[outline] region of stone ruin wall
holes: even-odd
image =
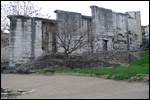
[[[92,21],[93,26],[92,27],[92,33],[94,33],[94,51],[96,52],[103,51],[103,48],[104,40],[107,41],[107,50],[111,50],[113,49],[112,45],[113,47],[112,43],[112,39],[114,36],[114,35],[112,31],[113,27],[112,14],[112,10],[101,8],[95,6],[91,6],[93,20]]]
[[[113,12],[112,10],[98,7],[96,6],[91,6],[93,21],[92,19],[93,28],[92,26],[93,32],[97,38],[96,40],[96,37],[94,41],[95,47],[94,45],[95,49],[93,50],[98,51],[103,51],[103,44],[104,40],[107,40],[108,51],[115,50],[127,50],[127,28],[131,33],[129,34],[130,50],[137,50],[142,43],[141,25],[140,11],[134,12],[126,12],[126,14],[122,13]],[[127,20],[128,24],[128,28],[127,26],[126,19],[128,13],[128,18]]]
[[[54,51],[55,50],[55,46],[54,45],[52,49],[52,44],[55,44],[51,42],[52,40],[52,38],[50,37],[54,32],[45,26],[51,25],[54,26],[56,22],[57,21],[48,20],[45,21],[49,23],[51,24],[46,24],[44,19],[40,18],[36,18],[21,16],[8,16],[10,19],[10,35],[9,42],[10,54],[9,65],[12,66],[17,66],[17,64],[19,64],[26,63],[31,61],[35,58],[41,55],[50,51]],[[50,35],[46,35],[50,33],[47,32],[50,32],[51,34]],[[52,26],[51,29],[53,28]],[[46,42],[47,41],[49,42]]]
[[[142,35],[143,39],[145,39],[149,40],[149,25],[145,26],[143,26],[141,27],[142,31]]]
[[[118,50],[127,50],[127,28],[129,29],[130,32],[129,37],[130,46],[130,50],[136,50],[141,45],[142,41],[141,27],[140,12],[128,12],[126,13],[128,14],[113,12],[112,10],[98,7],[96,6],[91,6],[92,16],[85,16],[80,13],[70,12],[58,10],[55,11],[57,18],[56,20],[52,20],[34,17],[18,16],[9,16],[10,20],[10,54],[10,63],[9,61],[10,66],[14,66],[31,61],[35,58],[46,53],[50,53],[63,52],[65,51],[57,44],[58,39],[56,37],[56,32],[60,32],[64,31],[60,28],[66,24],[72,24],[74,25],[74,29],[79,30],[79,32],[82,32],[87,31],[87,35],[86,35],[88,42],[85,46],[83,46],[74,52],[73,53],[93,52],[93,53],[102,51],[107,50],[107,51]],[[127,20],[128,22],[128,27],[127,27],[126,20],[127,14],[129,16]],[[69,28],[73,27],[70,25]]]
[[[86,41],[88,41],[88,43],[81,48],[73,52],[74,53],[78,53],[87,52],[89,50],[90,53],[92,51],[90,38],[92,34],[91,32],[92,32],[91,30],[92,26],[91,28],[91,23],[92,17],[88,16],[85,16],[81,15],[81,13],[70,12],[58,10],[55,11],[57,18],[57,20],[59,20],[62,22],[58,23],[58,31],[61,32],[65,32],[63,31],[65,27],[63,26],[67,26],[67,29],[73,29],[71,30],[74,34],[78,33],[77,34],[76,38],[75,36],[72,42],[76,41],[77,39],[78,41],[78,35],[83,32],[84,34],[86,31]],[[64,49],[60,47],[58,47],[58,52],[64,52]]]
[[[2,33],[1,31],[1,63],[4,62],[9,62],[9,34],[7,33]]]
[[[130,40],[130,46],[131,50],[137,50],[139,47],[140,49],[140,47],[142,43],[142,33],[141,24],[141,20],[140,11],[135,11],[137,12],[127,12],[127,14],[131,17],[129,18],[128,19],[129,31],[132,33],[129,34]]]

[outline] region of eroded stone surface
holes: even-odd
[[[57,10],[55,11],[57,18],[56,20],[45,19],[41,18],[34,17],[20,16],[14,16],[16,15],[9,16],[11,22],[10,25],[10,60],[9,65],[13,67],[17,66],[17,65],[29,62],[38,57],[46,53],[51,53],[64,52],[63,48],[61,46],[58,42],[59,42],[59,40],[56,36],[57,33],[63,33],[67,27],[70,31],[71,32],[75,33],[74,34],[78,33],[77,37],[76,35],[71,42],[72,46],[75,44],[76,40],[78,40],[79,36],[79,32],[80,33],[86,32],[85,40],[87,41],[87,44],[74,51],[73,54],[80,53],[88,52],[89,53],[94,53],[103,51],[122,50],[137,50],[140,46],[142,42],[141,23],[140,12],[131,12],[121,13],[115,12],[110,9],[107,9],[95,6],[91,6],[92,15],[91,16],[87,16],[83,15],[80,13]],[[62,27],[66,26],[66,28]]]

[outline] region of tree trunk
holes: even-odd
[[[65,58],[64,63],[64,67],[67,68],[67,65],[68,53],[65,52]]]

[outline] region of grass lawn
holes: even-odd
[[[101,75],[107,75],[108,80],[109,79],[113,79],[120,80],[133,78],[134,81],[140,81],[144,80],[145,75],[146,76],[149,76],[149,50],[147,51],[142,52],[139,54],[143,57],[142,58],[132,63],[127,67],[123,67],[111,68],[95,69],[74,69],[60,70],[56,70],[56,73],[73,73],[86,74]]]

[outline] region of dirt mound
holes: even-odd
[[[76,55],[72,55],[66,56],[66,55],[62,53],[48,54],[43,55],[38,57],[32,61],[25,64],[23,64],[15,68],[9,68],[10,72],[17,73],[20,71],[18,70],[28,70],[30,72],[36,72],[43,71],[48,68],[61,69],[69,69],[84,68],[88,69],[97,68],[104,68],[113,67],[126,66],[130,64],[132,62],[138,59],[138,57],[131,53],[126,51],[116,51],[112,53],[110,53],[110,54],[106,52],[104,53],[85,54]]]
[[[71,55],[67,56],[64,54],[59,53],[55,54],[46,54],[41,56],[37,58],[33,61],[26,64],[20,65],[22,66],[18,68],[20,69],[36,71],[41,71],[47,68],[53,67],[55,69],[62,69],[67,68],[71,69],[80,68],[89,68],[87,69],[94,68],[100,68],[113,67],[126,66],[130,64],[132,62],[138,59],[139,58],[129,52],[125,51],[115,51],[115,52],[108,55],[106,54],[109,54],[105,52],[104,54],[100,53],[102,54],[96,53],[92,54],[88,55],[90,54]]]

